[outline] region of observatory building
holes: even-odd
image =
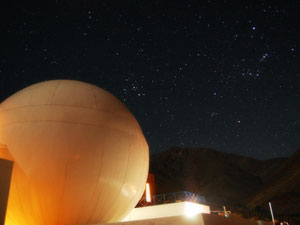
[[[118,221],[124,217],[134,208],[144,191],[149,165],[149,155],[148,146],[138,122],[124,104],[115,97],[106,91],[93,85],[81,82],[68,80],[55,80],[36,84],[21,90],[4,101],[0,106],[0,144],[7,146],[7,151],[0,150],[0,158],[15,162],[11,177],[11,182],[6,215],[5,225],[69,225],[102,223]]]
[[[149,183],[146,184],[149,166],[149,154],[148,145],[137,121],[130,111],[115,97],[106,91],[93,85],[77,81],[65,80],[53,80],[32,85],[16,93],[0,104],[0,225],[90,225],[94,224],[143,225],[147,224],[160,225],[168,224],[173,225],[193,224],[204,225],[216,225],[220,224],[237,225],[243,224],[247,225],[270,224],[233,217],[229,219],[215,215],[211,215],[209,206],[185,201],[165,202],[159,206],[151,203],[138,208],[134,208],[140,200],[143,193],[146,200],[151,202],[152,197],[149,188],[154,182],[154,178],[150,176]]]

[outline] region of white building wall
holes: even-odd
[[[141,220],[159,218],[165,217],[180,216],[184,215],[188,217],[190,217],[200,213],[203,213],[210,214],[210,207],[206,205],[199,204],[190,202],[181,202],[179,203],[174,203],[159,205],[142,207],[138,208],[134,208],[122,221],[124,222],[129,221]]]

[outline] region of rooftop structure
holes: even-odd
[[[141,207],[149,205],[157,205],[171,203],[182,202],[186,201],[187,202],[191,202],[201,204],[205,204],[206,202],[205,196],[200,195],[186,191],[181,191],[183,192],[178,192],[168,193],[164,194],[156,195],[151,196],[151,201],[149,202],[148,203],[145,196],[144,196],[141,198],[138,204],[138,207]]]

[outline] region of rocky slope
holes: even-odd
[[[212,149],[200,148],[181,148],[173,147],[164,152],[151,156],[150,163],[150,172],[154,173],[156,177],[156,188],[158,194],[185,190],[205,195],[208,203],[214,208],[222,207],[224,204],[233,211],[245,214],[249,212],[255,213],[260,212],[267,212],[268,201],[272,201],[274,205],[274,211],[279,215],[300,215],[300,189],[300,149],[291,158],[279,158],[267,160],[259,160],[247,157],[220,152]]]
[[[265,210],[266,202],[271,201],[274,208],[274,210],[277,214],[286,215],[298,215],[300,211],[300,149],[292,155],[289,159],[275,170],[271,172],[268,178],[260,188],[251,196],[247,200],[248,206],[252,208],[258,207]]]

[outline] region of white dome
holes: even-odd
[[[11,159],[15,161],[5,225],[81,225],[106,222],[117,221],[126,215],[136,204],[143,193],[148,172],[149,162],[149,156],[148,145],[138,124],[134,117],[120,101],[108,92],[95,86],[81,82],[66,80],[55,80],[36,84],[22,90],[11,96],[0,105],[0,143],[7,145]]]

